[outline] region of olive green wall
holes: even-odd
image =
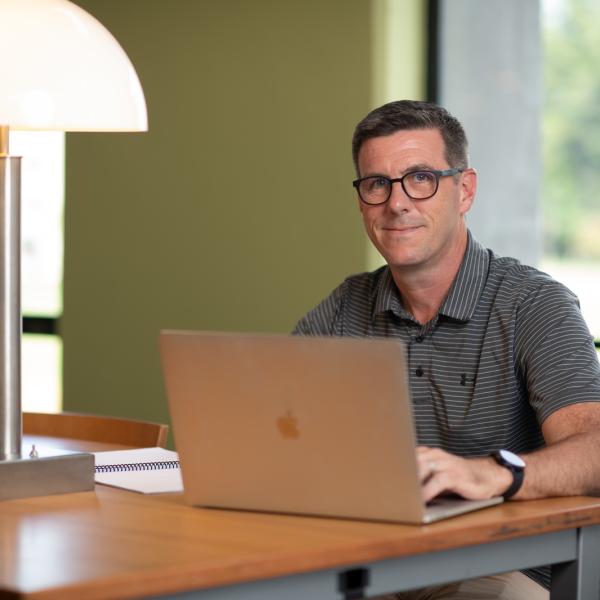
[[[349,146],[353,127],[373,104],[372,4],[364,0],[79,0],[79,4],[103,22],[124,47],[139,74],[148,102],[150,132],[143,134],[70,134],[67,138],[67,194],[65,217],[64,353],[64,409],[169,421],[160,372],[157,341],[160,328],[176,328],[288,332],[298,318],[348,274],[368,268],[369,258],[350,181],[353,177]]]

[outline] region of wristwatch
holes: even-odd
[[[525,469],[525,462],[517,455],[507,450],[502,449],[495,452],[490,456],[501,466],[506,468],[512,473],[513,479],[512,483],[506,491],[502,495],[504,499],[508,499],[517,493],[521,487],[524,479]]]

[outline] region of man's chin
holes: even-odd
[[[374,245],[379,252],[388,264],[412,264],[420,259],[422,244],[409,243],[408,240],[386,239],[378,239]]]
[[[390,267],[399,269],[415,267],[421,263],[421,257],[416,253],[405,252],[401,253],[395,252],[390,252],[379,250],[382,256]]]

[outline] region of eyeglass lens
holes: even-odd
[[[427,171],[419,171],[405,174],[401,179],[392,180],[386,177],[380,176],[369,177],[362,180],[359,185],[359,193],[361,197],[366,203],[377,204],[386,202],[391,194],[391,188],[394,181],[400,181],[405,192],[408,196],[414,199],[425,199],[434,195],[437,190],[438,180],[435,173]]]

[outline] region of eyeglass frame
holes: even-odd
[[[391,178],[384,175],[372,175],[354,180],[352,183],[358,194],[360,201],[369,206],[378,206],[387,203],[391,197],[394,183],[400,182],[403,190],[406,195],[413,200],[426,200],[432,198],[437,192],[439,188],[439,182],[441,177],[454,176],[467,170],[463,168],[451,168],[442,170],[428,169],[416,169],[405,173],[402,177],[396,178]],[[423,197],[415,198],[408,193],[404,184],[404,179],[409,176],[416,173],[430,173],[435,176],[436,182],[435,189],[431,195]],[[384,201],[375,203],[369,202],[363,199],[360,193],[359,186],[363,180],[378,178],[384,179],[390,182],[388,196]]]

